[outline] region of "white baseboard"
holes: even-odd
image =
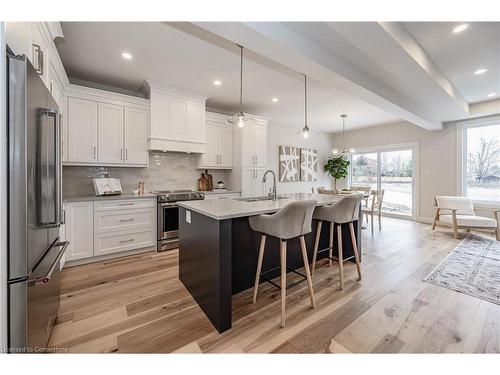
[[[433,219],[433,218],[428,217],[424,217],[420,216],[416,218],[416,221],[421,223],[432,224],[434,220]]]

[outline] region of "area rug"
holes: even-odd
[[[469,234],[447,257],[444,261],[431,272],[424,280],[433,284],[466,294],[500,305],[500,242],[477,234]]]

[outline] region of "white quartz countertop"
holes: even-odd
[[[218,199],[212,199],[193,201],[178,202],[178,205],[185,208],[212,218],[219,220],[258,215],[259,214],[276,212],[288,204],[295,201],[313,199],[318,202],[318,206],[337,202],[343,197],[339,195],[313,194],[308,193],[293,193],[289,194],[283,194],[288,198],[279,199],[276,201],[268,200],[247,202],[236,199],[238,198]]]
[[[155,198],[156,200],[156,194],[146,193],[142,195],[137,195],[125,193],[117,195],[98,196],[94,195],[74,196],[63,196],[63,202],[83,202],[87,201],[108,200],[134,199],[138,199]]]

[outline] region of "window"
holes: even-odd
[[[500,122],[484,125],[472,125],[464,126],[464,177],[463,186],[464,194],[477,201],[495,202],[500,203]]]
[[[412,145],[407,147],[385,146],[373,151],[359,152],[352,155],[350,179],[351,186],[362,186],[369,187],[373,190],[384,190],[384,196],[382,204],[382,211],[396,215],[415,216],[415,204],[414,177],[415,173],[414,152],[416,146]]]

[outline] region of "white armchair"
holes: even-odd
[[[453,227],[454,237],[458,239],[458,229],[465,229],[469,232],[471,228],[480,229],[484,229],[494,231],[497,240],[500,240],[499,219],[498,214],[500,210],[494,209],[485,209],[481,208],[481,210],[490,211],[494,213],[495,219],[476,215],[472,200],[466,197],[452,196],[435,196],[436,212],[432,229],[435,230],[436,225],[445,225],[443,226]]]

